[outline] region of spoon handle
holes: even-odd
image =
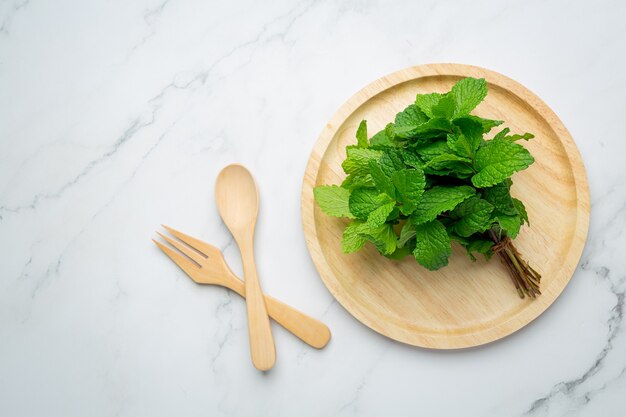
[[[248,325],[252,362],[257,369],[264,371],[271,369],[275,362],[276,354],[275,347],[268,314],[258,278],[255,264],[252,240],[252,238],[239,245],[242,257],[246,298]]]

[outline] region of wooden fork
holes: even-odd
[[[179,251],[174,250],[158,241],[153,239],[154,243],[194,281],[199,284],[208,284],[219,285],[230,289],[245,298],[245,287],[243,281],[236,276],[227,265],[222,253],[218,248],[164,225],[162,226],[179,240],[172,239],[158,232],[163,239]],[[331,336],[329,328],[319,321],[269,296],[264,294],[264,298],[269,316],[306,343],[318,349],[323,348],[328,342]]]

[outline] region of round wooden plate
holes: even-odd
[[[408,68],[382,78],[365,87],[343,105],[324,129],[313,149],[305,173],[302,196],[303,227],[310,254],[325,284],[333,295],[353,316],[372,329],[395,340],[422,347],[442,349],[471,347],[500,339],[520,329],[545,311],[563,290],[570,279],[582,253],[588,230],[589,218],[589,193],[585,170],[575,143],[561,121],[545,103],[522,85],[498,73],[478,67],[454,64],[434,64]],[[341,240],[346,221],[324,215],[314,203],[313,187],[325,184],[340,184],[345,176],[341,168],[346,145],[355,143],[355,133],[360,120],[367,119],[370,135],[381,129],[412,101],[417,93],[447,92],[458,79],[468,76],[487,79],[489,90],[487,98],[473,113],[483,117],[502,120],[514,132],[533,132],[537,138],[523,143],[537,160],[529,169],[515,175],[512,194],[526,203],[531,227],[525,226],[514,242],[520,252],[542,275],[542,295],[535,299],[519,299],[505,267],[497,260],[471,262],[460,246],[454,244],[449,266],[430,273],[409,256],[403,261],[387,260],[369,244],[359,252],[347,255],[341,252]]]

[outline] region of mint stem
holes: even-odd
[[[489,230],[489,235],[494,242],[492,251],[499,255],[502,262],[509,270],[511,278],[520,298],[527,296],[534,298],[541,294],[540,289],[540,285],[541,275],[534,270],[521,256],[512,243],[512,241],[507,235],[502,238],[498,237],[494,230]]]

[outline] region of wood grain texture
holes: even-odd
[[[337,112],[326,126],[314,146],[305,173],[301,198],[304,234],[311,256],[322,279],[335,298],[359,321],[381,334],[405,343],[428,348],[447,349],[476,346],[500,339],[523,327],[547,309],[568,283],[580,258],[587,236],[589,221],[589,190],[583,163],[572,137],[554,112],[539,98],[520,84],[498,73],[478,67],[456,64],[431,64],[405,69],[376,80],[349,99]],[[487,98],[473,113],[487,118],[505,120],[503,127],[510,127],[513,132],[533,132],[537,138],[523,143],[531,152],[537,161],[528,169],[513,176],[512,194],[526,203],[531,225],[523,227],[514,244],[542,276],[542,295],[536,300],[519,298],[503,265],[497,260],[471,262],[460,246],[454,244],[449,266],[431,273],[419,266],[413,258],[397,261],[385,259],[370,245],[358,253],[346,255],[341,252],[341,235],[347,221],[324,215],[314,203],[313,187],[325,184],[339,184],[345,176],[340,165],[345,157],[345,145],[355,143],[355,133],[360,120],[367,119],[370,134],[382,129],[395,115],[413,101],[416,93],[447,92],[457,80],[468,76],[487,79],[489,90]]]

